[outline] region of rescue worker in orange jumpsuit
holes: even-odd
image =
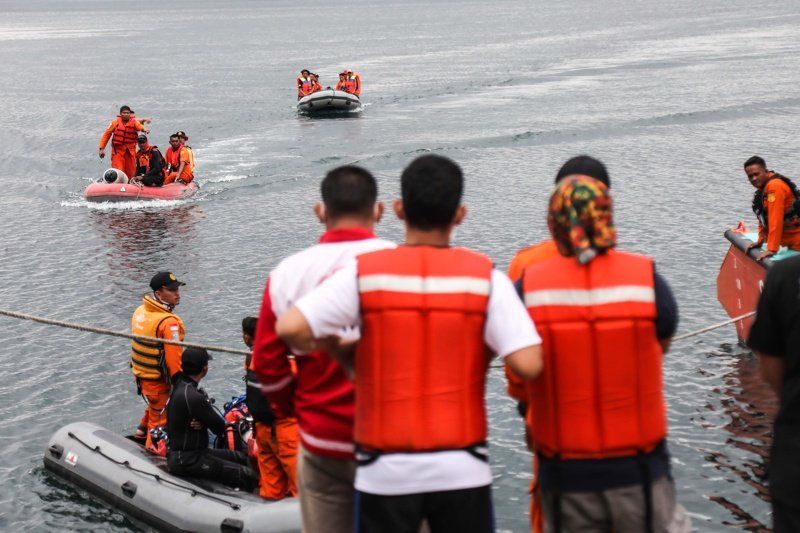
[[[164,185],[178,181],[184,183],[190,183],[194,178],[194,165],[192,153],[183,146],[181,137],[177,133],[170,136],[169,142],[170,146],[166,151],[165,158],[167,165],[167,173],[164,181]]]
[[[182,351],[180,345],[168,344],[141,339],[133,339],[131,343],[131,368],[136,381],[138,390],[147,405],[135,436],[139,438],[146,438],[146,447],[151,445],[151,430],[160,427],[166,427],[166,406],[170,393],[174,376],[181,370],[181,361]],[[132,318],[132,334],[138,336],[179,341],[184,340],[185,328],[182,320],[174,311],[174,307],[180,303],[179,287],[186,284],[177,279],[172,272],[158,272],[152,277],[150,284],[153,294],[144,296],[142,304],[134,312]]]
[[[776,254],[781,245],[800,252],[800,194],[792,181],[785,177],[767,169],[764,159],[758,156],[752,156],[744,164],[744,169],[750,183],[757,189],[754,195],[752,207],[758,219],[758,240],[747,247],[747,252],[753,248],[760,248],[765,242],[768,248],[760,253],[756,260],[761,260]]]
[[[300,76],[296,79],[298,94],[298,100],[306,96],[322,89],[317,76],[306,69],[303,69]]]
[[[132,182],[139,182],[146,186],[152,186],[159,187],[163,185],[165,173],[165,163],[164,158],[157,146],[149,144],[147,137],[144,133],[139,133],[137,139],[138,146],[136,176],[132,178]]]
[[[560,255],[525,267],[519,284],[527,309],[543,336],[544,361],[542,376],[525,382],[528,405],[526,421],[530,442],[538,460],[538,487],[547,531],[689,532],[692,527],[684,509],[677,503],[667,447],[667,422],[662,379],[662,359],[677,325],[677,305],[665,280],[656,272],[652,258],[615,250],[616,232],[613,224],[611,198],[604,183],[587,176],[573,174],[560,181],[550,200],[548,225]]]
[[[361,87],[361,80],[360,75],[352,71],[345,70],[346,77],[345,86],[345,91],[354,95],[360,97]]]
[[[102,160],[105,156],[105,149],[110,138],[112,144],[111,167],[123,171],[129,178],[134,176],[136,169],[136,148],[137,132],[150,133],[144,124],[152,122],[150,118],[145,118],[140,121],[136,119],[130,107],[124,104],[120,109],[120,113],[108,126],[101,137],[99,144],[99,156]]]
[[[521,375],[533,379],[542,371],[541,341],[509,279],[493,267],[490,258],[467,249],[450,247],[450,235],[467,213],[460,203],[464,180],[460,168],[449,159],[431,154],[416,159],[404,170],[401,179],[402,199],[393,203],[395,214],[405,223],[405,245],[364,253],[303,297],[279,319],[275,331],[294,348],[305,351],[323,347],[355,375],[355,437],[360,461],[355,479],[358,532],[415,532],[426,519],[432,533],[446,532],[483,533],[494,530],[490,488],[492,478],[485,446],[487,435],[484,395],[487,366],[495,353]],[[360,323],[360,337],[355,353],[342,351],[342,333]]]
[[[181,144],[183,145],[184,149],[188,151],[190,158],[190,162],[193,172],[196,167],[195,162],[195,158],[194,153],[192,147],[187,144],[189,139],[185,132],[180,130],[175,133],[181,140]]]
[[[525,268],[533,264],[537,264],[560,255],[554,240],[548,239],[532,246],[519,250],[510,263],[508,270],[508,276],[515,284],[519,281]],[[587,155],[580,155],[572,158],[565,163],[558,172],[555,179],[556,184],[568,176],[577,175],[587,176],[599,180],[610,188],[610,179],[603,163]],[[535,455],[533,468],[534,474],[530,489],[532,495],[530,509],[532,529],[533,533],[540,533],[544,531],[541,504],[541,498],[537,489],[538,469]],[[508,385],[508,395],[518,401],[518,411],[524,419],[527,414],[528,406],[525,388],[525,381],[513,373],[506,365],[505,369]]]
[[[263,395],[258,378],[252,366],[252,351],[247,357],[245,362],[248,410],[255,420],[254,434],[258,448],[257,460],[260,477],[260,496],[266,499],[275,500],[282,499],[288,495],[297,496],[297,460],[299,435],[296,417],[292,416],[281,418],[276,417],[271,408],[269,400]],[[245,344],[252,350],[255,340],[257,318],[250,316],[242,319],[242,337]]]

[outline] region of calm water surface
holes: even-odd
[[[418,154],[431,151],[454,158],[466,169],[468,216],[455,241],[490,254],[503,269],[517,248],[545,238],[544,208],[553,178],[562,161],[581,152],[596,155],[610,167],[621,246],[653,255],[680,300],[683,332],[725,319],[715,297],[715,278],[726,248],[722,230],[749,216],[750,189],[740,163],[756,152],[785,175],[797,176],[800,51],[800,6],[789,0],[542,1],[320,2],[199,1],[190,3],[31,0],[0,2],[0,227],[0,307],[124,331],[153,271],[170,268],[187,281],[179,311],[187,323],[189,340],[240,347],[240,317],[257,313],[266,273],[284,256],[316,241],[321,229],[311,213],[322,175],[333,166],[356,162],[378,175],[381,200],[397,196],[399,171]],[[125,341],[0,317],[0,530],[140,531],[141,526],[46,474],[40,463],[49,434],[65,423],[87,419],[119,432],[130,431],[144,407],[135,394]],[[679,495],[699,531],[761,530],[771,523],[763,480],[775,400],[758,379],[755,358],[737,344],[733,327],[676,343],[665,361],[672,452]],[[164,148],[170,132],[185,129],[196,152],[201,193],[187,203],[104,207],[86,205],[81,191],[107,167],[95,154],[100,133],[123,103],[153,119],[151,139]],[[498,529],[525,532],[530,457],[522,442],[522,427],[497,371],[490,376],[489,403]],[[313,120],[295,115],[293,82],[299,68],[310,68],[328,85],[347,66],[362,73],[365,111],[355,118]],[[215,360],[206,387],[220,400],[242,391],[240,358],[222,355]],[[383,237],[401,239],[401,224],[387,217],[378,230]]]

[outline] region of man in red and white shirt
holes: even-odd
[[[354,166],[343,166],[330,171],[321,184],[322,202],[315,205],[314,212],[327,229],[318,243],[285,259],[272,271],[267,282],[257,327],[253,356],[253,367],[277,418],[296,414],[300,429],[301,450],[298,465],[298,478],[303,526],[303,531],[353,532],[355,458],[353,438],[354,403],[354,387],[344,374],[343,368],[322,351],[304,353],[295,351],[297,374],[293,376],[288,357],[291,349],[275,334],[275,322],[295,302],[359,254],[380,249],[394,247],[394,243],[374,237],[373,228],[383,214],[383,205],[377,201],[377,186],[373,176],[367,170]]]

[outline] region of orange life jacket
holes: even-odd
[[[117,122],[113,133],[112,142],[112,146],[119,147],[124,145],[135,146],[138,133],[136,126],[136,119],[134,115],[131,115],[127,123],[123,123],[120,115],[117,115]]]
[[[140,149],[137,153],[138,166],[143,169],[145,174],[150,170],[152,162],[153,154],[153,149],[158,150],[157,146],[153,145],[148,145],[148,147],[145,151]],[[165,176],[166,174],[165,165],[162,164],[161,176]]]
[[[309,77],[307,78],[301,76],[297,78],[298,96],[301,97],[306,96],[314,92],[318,86],[314,79]]]
[[[522,278],[526,306],[543,340],[544,371],[538,379],[526,382],[531,407],[527,421],[535,449],[546,456],[567,459],[595,459],[633,456],[640,452],[649,452],[667,436],[667,425],[662,380],[662,350],[657,338],[655,325],[656,313],[653,264],[651,259],[633,254],[611,250],[581,267],[573,257],[558,257],[526,268]]]
[[[490,258],[465,249],[422,246],[401,246],[396,249],[382,250],[361,255],[358,259],[358,279],[363,328],[356,356],[356,396],[355,441],[361,449],[388,452],[458,449],[485,442],[487,434],[484,401],[485,380],[489,357],[483,338],[490,288],[492,265]]]
[[[346,91],[359,97],[361,89],[361,80],[359,75],[351,72],[348,76],[345,82],[345,91]]]
[[[173,149],[171,145],[165,155],[165,160],[168,166],[167,172],[176,172],[180,166],[181,158],[181,154],[185,151],[188,155],[188,161],[185,165],[181,175],[176,177],[187,184],[194,178],[193,174],[194,166],[193,162],[194,160],[192,152],[188,150],[181,144],[177,150]]]

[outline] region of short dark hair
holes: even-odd
[[[132,112],[131,108],[127,105],[123,105],[122,107],[121,105],[119,112],[120,114],[124,111]]]
[[[605,165],[600,161],[588,155],[580,155],[567,160],[556,175],[555,184],[570,175],[585,175],[598,180],[604,183],[610,189],[610,179]]]
[[[182,138],[177,134],[172,134],[169,136],[169,140],[175,139],[179,140]]]
[[[410,226],[423,230],[439,229],[449,227],[460,204],[463,191],[463,175],[459,166],[453,161],[445,157],[431,154],[418,157],[405,168],[401,176],[401,192],[406,221]]]
[[[367,216],[372,213],[377,197],[377,183],[372,174],[364,168],[353,165],[347,165],[338,167],[328,172],[321,184],[321,195],[328,216],[334,219],[344,215],[362,215]]]
[[[247,316],[242,319],[242,332],[254,338],[257,324],[257,318],[253,316]]]
[[[759,165],[766,170],[766,163],[764,159],[760,156],[754,155],[746,160],[744,163],[743,168],[753,165]]]

